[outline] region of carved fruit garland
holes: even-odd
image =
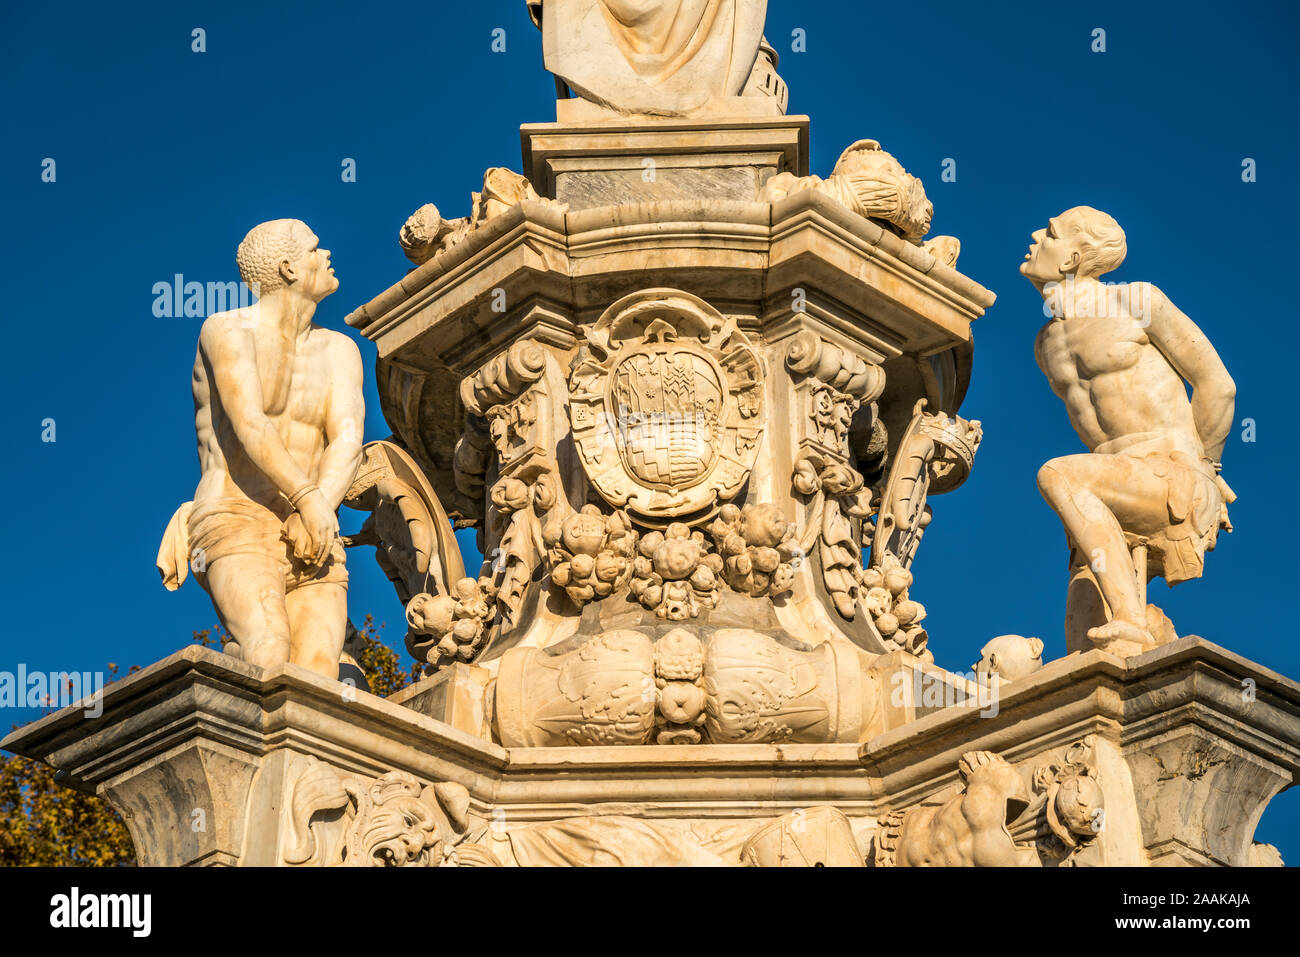
[[[865,488],[863,477],[851,467],[835,462],[828,463],[814,451],[804,450],[795,463],[793,485],[797,491],[812,498],[812,512],[804,538],[798,543],[803,554],[811,554],[814,547],[819,547],[824,584],[839,614],[847,620],[855,618],[862,573],[861,546],[853,534],[852,519],[866,519],[872,514],[870,489]]]
[[[552,583],[564,589],[571,600],[580,607],[592,601],[608,597],[628,583],[638,536],[623,512],[605,516],[597,505],[589,505],[563,519],[553,517],[542,532],[551,568]]]
[[[653,611],[659,618],[671,621],[681,621],[698,616],[701,611],[714,606],[721,583],[719,576],[723,567],[723,560],[716,554],[710,554],[703,534],[682,523],[671,523],[664,532],[654,531],[642,536],[633,569],[631,591],[644,607]]]

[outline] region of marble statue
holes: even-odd
[[[791,173],[781,173],[766,182],[758,197],[764,202],[775,202],[808,189],[816,189],[859,215],[876,219],[888,224],[904,238],[917,244],[929,231],[934,210],[920,179],[908,173],[892,154],[882,149],[878,141],[865,139],[856,142],[843,151],[828,179],[815,176],[799,177]]]
[[[1205,553],[1214,548],[1220,528],[1230,530],[1226,508],[1236,497],[1220,476],[1222,452],[1233,420],[1235,385],[1205,334],[1152,283],[1102,284],[1100,277],[1120,266],[1126,255],[1125,233],[1111,216],[1090,207],[1076,207],[1061,214],[1038,232],[1020,270],[1042,294],[1052,318],[1037,335],[1036,358],[1055,393],[1065,402],[1071,423],[1090,452],[1051,459],[1038,473],[1039,490],[1064,523],[1072,551],[1066,622],[1067,644],[1073,651],[1094,645],[1126,656],[1173,638],[1172,624],[1145,596],[1148,579],[1162,575],[1170,586],[1202,575]]]
[[[410,216],[399,232],[399,242],[408,259],[419,267],[446,249],[452,248],[491,220],[524,201],[532,201],[550,205],[562,210],[565,206],[540,197],[525,177],[503,168],[492,168],[485,173],[482,191],[472,193],[470,216],[447,220],[442,216],[438,207],[431,203],[424,204]]]
[[[902,238],[924,250],[945,266],[955,267],[960,253],[960,241],[953,236],[936,236],[926,240],[933,216],[933,205],[927,197],[922,181],[909,173],[896,158],[873,139],[863,139],[854,143],[843,151],[829,177],[799,176],[787,171],[771,177],[759,188],[759,201],[774,203],[810,190],[823,194],[850,211],[884,225]]]
[[[1144,593],[1153,575],[1171,584],[1198,576],[1234,497],[1217,473],[1233,412],[1233,381],[1202,333],[1150,283],[1103,284],[1125,256],[1124,232],[1106,214],[1080,206],[1037,233],[1023,268],[1054,315],[1038,338],[1037,358],[1088,450],[1048,461],[1038,482],[1069,534],[1072,570],[1066,626],[1072,654],[1047,662],[1039,638],[971,633],[978,607],[1018,601],[1017,584],[982,589],[978,574],[939,579],[915,562],[923,541],[980,563],[985,548],[935,524],[974,469],[986,426],[965,409],[979,321],[997,297],[957,268],[960,242],[929,233],[935,209],[922,184],[874,139],[856,139],[825,178],[809,175],[809,117],[787,116],[760,0],[529,0],[562,95],[554,120],[522,127],[522,174],[494,166],[459,219],[424,204],[400,228],[390,284],[346,317],[375,346],[374,385],[390,435],[362,445],[362,363],[352,340],[312,324],[316,306],[339,286],[313,233],[296,219],[258,225],[239,247],[238,265],[258,304],[206,320],[193,372],[201,483],[170,524],[157,563],[171,589],[193,570],[232,637],[225,655],[194,645],[105,688],[94,726],[74,705],[13,732],[0,746],[48,764],[122,813],[143,865],[336,866],[1244,866],[1282,863],[1254,832],[1268,801],[1300,779],[1300,685],[1199,637],[1180,638]],[[370,548],[400,602],[414,680],[383,700],[338,667],[347,627],[345,548]],[[972,676],[939,667],[934,651],[982,650]],[[338,534],[339,504],[369,515],[355,534]],[[475,533],[482,565],[466,569],[457,534]],[[924,601],[947,591],[946,616],[929,616]]]
[[[918,807],[884,818],[875,839],[875,866],[918,867],[951,866],[1034,866],[1037,860],[1032,849],[1018,845],[1008,827],[1030,804],[1029,790],[1013,766],[999,756],[986,750],[964,753],[958,766],[964,789],[941,805]]]
[[[224,651],[266,669],[289,661],[331,678],[336,677],[347,626],[347,572],[336,512],[353,482],[361,461],[364,406],[361,353],[349,337],[314,324],[316,305],[339,288],[328,252],[303,222],[284,218],[255,226],[238,247],[237,260],[242,279],[260,296],[252,306],[210,316],[202,327],[192,375],[201,477],[193,501],[182,506],[170,524],[158,559],[165,585],[173,590],[184,581],[187,563],[210,595],[229,638]]]
[[[978,679],[986,684],[996,680],[1007,682],[1028,677],[1043,666],[1042,656],[1045,645],[1039,638],[1014,635],[1003,635],[990,640],[981,650],[981,659],[972,667]]]
[[[784,112],[784,87],[775,76],[776,52],[762,40],[767,0],[527,0],[531,15],[542,30],[546,68],[581,98],[617,113],[671,116],[687,115],[741,97],[766,96]]]

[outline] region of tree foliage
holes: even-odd
[[[120,816],[103,799],[61,785],[53,768],[28,758],[0,753],[0,866],[129,866],[135,863],[135,850],[129,833]],[[382,628],[368,614],[351,647],[373,693],[385,698],[404,687],[420,673],[418,665],[404,672],[399,654],[382,641]],[[207,647],[219,647],[225,636],[220,626],[193,632],[194,641]],[[117,680],[117,664],[108,664],[109,682]],[[133,665],[126,674],[140,670]]]
[[[376,624],[372,615],[366,614],[362,627],[358,631],[358,639],[353,646],[355,660],[366,676],[371,692],[380,697],[388,697],[405,687],[422,676],[422,667],[418,662],[407,669],[403,669],[401,656],[382,640],[383,624]]]

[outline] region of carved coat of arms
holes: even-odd
[[[682,291],[660,289],[637,293],[614,304],[592,328],[570,378],[570,413],[574,438],[589,479],[606,501],[648,524],[704,513],[739,493],[753,466],[764,424],[761,362],[749,339],[729,320],[703,301]]]

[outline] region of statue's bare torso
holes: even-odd
[[[1141,454],[1153,450],[1180,451],[1198,462],[1206,457],[1183,378],[1148,335],[1149,319],[1136,317],[1127,306],[1113,315],[1069,315],[1050,321],[1039,333],[1036,348],[1038,361],[1056,395],[1064,402],[1072,425],[1087,447],[1094,452]]]
[[[271,480],[251,461],[234,434],[232,422],[211,384],[210,359],[205,355],[204,340],[221,342],[222,349],[253,350],[262,399],[262,410],[273,423],[286,450],[302,470],[314,480],[318,480],[322,455],[327,443],[326,430],[332,384],[346,377],[337,373],[355,361],[356,346],[344,335],[313,325],[300,337],[293,337],[276,328],[257,327],[242,310],[212,315],[205,324],[192,375],[199,460],[202,477],[195,494],[196,503],[220,499],[243,498],[287,515],[287,502]]]

